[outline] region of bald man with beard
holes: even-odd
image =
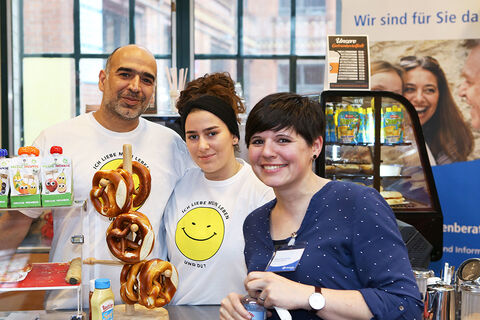
[[[159,230],[164,230],[163,213],[168,200],[176,184],[184,174],[193,164],[185,144],[179,135],[170,129],[142,118],[142,114],[153,101],[157,82],[157,66],[155,58],[147,49],[132,44],[118,48],[109,56],[105,68],[99,72],[98,88],[103,94],[99,110],[93,113],[85,113],[54,125],[42,131],[33,144],[40,150],[42,155],[48,153],[52,145],[61,146],[64,154],[72,159],[73,190],[75,200],[87,200],[86,212],[83,217],[77,208],[52,208],[54,233],[49,254],[49,262],[68,262],[77,257],[92,258],[99,260],[115,260],[108,248],[105,237],[106,231],[111,222],[109,218],[97,213],[91,202],[89,194],[92,187],[92,179],[97,170],[109,170],[117,168],[123,161],[123,144],[132,144],[132,159],[143,164],[149,169],[151,176],[151,191],[149,196],[139,208],[134,208],[147,216],[156,235],[155,242],[150,258],[166,259],[166,247],[163,233]],[[41,210],[22,210],[22,212],[7,212],[0,217],[0,258],[14,252],[27,233],[33,220],[41,214]],[[109,278],[116,298],[115,304],[121,303],[119,291],[120,285],[119,281],[121,265],[84,265],[82,269],[82,283],[88,285],[90,278]],[[54,290],[47,293],[46,309],[76,309],[77,301],[74,290]],[[82,234],[85,239],[83,245],[71,245],[71,236]],[[88,287],[84,287],[84,291],[88,295]]]

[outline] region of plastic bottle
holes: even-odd
[[[252,317],[251,320],[262,320],[266,319],[266,310],[263,305],[259,304],[257,299],[247,295],[242,298],[242,303],[247,311],[251,314]]]
[[[58,146],[52,146],[49,153],[44,155],[41,164],[41,183],[43,187],[42,190],[42,207],[69,206],[73,203],[72,180],[72,162],[70,158],[64,155],[62,147]]]
[[[114,296],[110,286],[110,280],[105,278],[95,279],[95,289],[92,296],[91,300],[92,316],[92,320],[113,320]]]

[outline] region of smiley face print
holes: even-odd
[[[204,261],[214,256],[219,249],[223,241],[225,228],[221,214],[213,208],[201,207],[197,207],[188,212],[178,221],[175,236],[175,241],[178,248],[183,255],[189,259],[197,261]]]
[[[66,187],[66,177],[64,172],[63,172],[58,175],[56,180],[57,182],[58,187],[57,190],[59,193],[63,193],[65,192],[67,188]]]

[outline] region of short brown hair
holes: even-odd
[[[319,137],[323,137],[325,132],[325,115],[319,102],[297,94],[296,93],[279,93],[271,94],[261,99],[254,107],[249,114],[246,125],[245,134],[245,143],[249,146],[251,137],[257,133],[269,130],[278,131],[285,128],[292,129],[304,139],[309,146],[312,146],[315,140]]]

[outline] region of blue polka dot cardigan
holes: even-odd
[[[297,269],[293,272],[278,273],[287,278],[301,283],[333,289],[359,290],[363,296],[375,319],[416,319],[420,320],[423,306],[418,288],[410,265],[406,248],[402,239],[392,210],[376,190],[351,183],[332,180],[313,196],[301,225],[297,232],[296,243],[304,242],[307,246]],[[248,271],[264,271],[274,251],[274,244],[270,232],[270,213],[276,202],[275,199],[251,213],[244,222],[245,256]],[[319,319],[313,314],[305,310],[291,311],[293,319]],[[275,313],[271,319],[279,319]]]

